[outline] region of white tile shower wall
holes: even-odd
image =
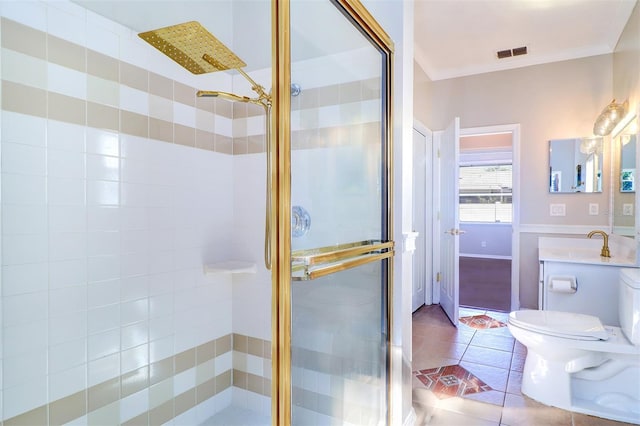
[[[233,258],[257,263],[257,274],[239,274],[234,276],[233,299],[233,332],[271,341],[271,273],[264,267],[264,240],[266,177],[266,157],[265,153],[234,156],[234,225],[234,238],[231,246]]]
[[[2,110],[2,324],[2,373],[0,401],[3,420],[231,332],[231,279],[227,276],[203,277],[202,264],[225,256],[231,241],[233,157]],[[3,16],[167,76],[196,87],[206,80],[195,78],[136,38],[134,33],[68,2],[2,2],[0,12]],[[3,48],[2,79],[83,99],[93,97],[87,75]],[[150,112],[148,94],[119,86],[121,108],[144,114]],[[123,399],[118,406],[123,421],[148,408],[145,389]],[[196,124],[194,109],[179,106],[172,112],[179,123]],[[207,77],[206,83],[229,91],[232,77],[225,74]],[[12,63],[32,64],[22,74]],[[163,118],[170,114],[166,108],[159,113]],[[221,129],[232,127],[222,119]]]
[[[24,182],[40,171],[25,168],[19,173],[2,172],[5,219],[3,287],[3,318],[5,355],[4,370],[14,372],[4,383],[5,419],[46,402],[47,378],[50,395],[63,396],[64,391],[78,391],[149,363],[150,344],[166,341],[172,348],[153,357],[162,358],[231,332],[230,280],[223,275],[216,281],[202,276],[202,262],[222,256],[230,238],[225,236],[231,222],[232,193],[230,185],[220,185],[231,177],[231,157],[157,142],[138,154],[159,161],[158,168],[172,175],[175,184],[169,186],[165,202],[157,206],[149,204],[147,195],[159,181],[150,172],[145,181],[126,195],[116,167],[104,170],[113,181],[115,188],[110,188],[107,181],[97,181],[95,197],[88,196],[94,182],[78,177],[68,179],[70,184],[87,185],[87,200],[93,203],[101,219],[78,228],[77,232],[47,233],[41,217],[48,211],[45,197],[10,197],[11,193],[21,194]],[[77,196],[64,194],[58,197],[61,209],[70,206],[85,212],[83,190]],[[26,218],[35,216],[35,234],[30,234],[28,226],[8,227],[19,220],[11,212],[30,211]],[[4,111],[3,118],[8,135],[19,132],[10,123],[26,123],[29,119]],[[78,359],[58,373],[55,368],[55,358],[61,349]],[[90,154],[86,154],[88,175],[121,157],[104,157],[93,169]],[[127,229],[145,226],[139,216],[153,218],[157,213],[166,215],[167,221],[151,221],[159,228]],[[164,244],[152,245],[150,235],[164,235]],[[3,151],[11,151],[14,144],[3,138]],[[47,352],[52,358],[50,375],[46,373]],[[76,352],[86,344],[88,355]],[[44,275],[49,268],[48,290]],[[31,368],[17,368],[27,361]],[[117,194],[121,184],[122,204]],[[57,193],[50,185],[47,194]],[[163,323],[162,331],[153,328]],[[2,157],[8,161],[16,156]]]

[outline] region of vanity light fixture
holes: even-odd
[[[602,154],[602,138],[598,136],[593,137],[586,137],[581,139],[580,146],[580,152],[587,155],[592,154]]]
[[[628,105],[628,101],[621,103],[616,103],[615,99],[613,99],[610,104],[606,106],[597,118],[594,124],[593,133],[600,136],[605,136],[611,133],[614,128],[622,119],[625,115]]]

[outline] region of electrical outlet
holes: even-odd
[[[629,203],[624,203],[623,206],[623,216],[632,216],[633,214],[633,204]]]
[[[566,205],[564,204],[550,204],[550,216],[566,216]]]
[[[597,203],[590,203],[589,206],[589,215],[598,215],[599,213],[599,204]]]

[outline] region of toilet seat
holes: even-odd
[[[555,311],[527,310],[511,312],[509,316],[509,323],[517,327],[553,336],[576,340],[585,340],[590,341],[607,340],[609,335],[598,317],[575,313]]]

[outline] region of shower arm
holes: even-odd
[[[250,84],[253,91],[258,94],[258,98],[241,97],[233,94],[226,94],[232,96],[225,96],[233,99],[233,100],[261,105],[266,109],[270,105],[272,100],[270,95],[265,91],[264,87],[253,80],[245,71],[240,68],[235,68]],[[215,67],[220,68],[221,64],[213,57],[205,53],[202,57],[203,60]],[[222,92],[217,92],[199,91],[197,96],[218,96],[212,93],[224,93]]]

